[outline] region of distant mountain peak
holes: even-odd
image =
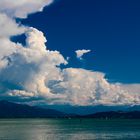
[[[43,118],[48,117],[65,117],[66,114],[59,111],[58,111],[51,109],[45,109],[37,107],[27,105],[23,104],[19,104],[15,103],[5,100],[1,100],[0,103],[0,118],[24,118],[22,117],[27,118],[35,118],[39,117]]]

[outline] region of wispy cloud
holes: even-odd
[[[11,17],[25,18],[29,15],[28,14],[34,13],[38,11],[42,11],[45,6],[49,5],[54,1],[52,0],[0,0],[0,12],[3,13],[4,13]]]
[[[83,49],[81,50],[77,50],[75,51],[77,58],[82,60],[83,59],[82,56],[87,53],[91,52],[91,50],[87,50]]]

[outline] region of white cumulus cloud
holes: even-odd
[[[43,94],[44,92],[45,94],[49,93],[49,90],[45,85],[49,79],[53,80],[60,79],[60,70],[56,67],[62,64],[67,64],[67,62],[63,57],[58,51],[52,51],[46,50],[46,48],[45,44],[46,40],[43,35],[43,33],[33,28],[29,28],[29,29],[26,34],[27,38],[26,46],[22,46],[21,44],[17,44],[10,42],[9,42],[8,46],[5,46],[5,51],[4,50],[2,54],[1,52],[1,63],[0,72],[1,82],[7,82],[12,85],[16,85],[16,87],[20,87],[20,88],[28,91],[29,92],[34,92]],[[1,50],[4,47],[4,46],[1,46]],[[8,42],[6,39],[6,43]]]
[[[0,96],[10,99],[15,99],[19,101],[36,102],[42,101],[46,104],[59,104],[82,105],[84,106],[89,105],[131,105],[140,104],[140,84],[132,84],[128,85],[119,83],[109,83],[106,79],[104,73],[100,72],[96,72],[83,69],[69,68],[61,68],[61,65],[65,65],[68,63],[63,56],[59,51],[54,51],[48,50],[46,44],[47,40],[42,32],[34,28],[30,27],[26,27],[17,23],[15,19],[17,17],[22,18],[26,18],[28,14],[35,13],[33,12],[41,11],[44,6],[48,5],[54,1],[50,0],[16,0],[18,1],[10,0],[1,0],[0,3],[0,55]],[[24,46],[19,43],[15,43],[10,40],[10,37],[20,34],[25,34],[26,38],[26,45]],[[76,50],[77,58],[82,59],[83,54],[90,52],[90,50]]]
[[[139,84],[135,85],[127,85],[116,83],[112,84],[108,82],[105,78],[105,74],[101,72],[96,72],[83,69],[70,68],[62,69],[60,67],[61,64],[67,64],[67,62],[61,54],[57,51],[51,51],[46,49],[47,47],[45,46],[46,40],[42,32],[34,28],[28,28],[25,34],[27,39],[26,40],[26,47],[19,44],[14,43],[7,39],[3,40],[3,45],[0,45],[1,50],[3,49],[0,56],[0,77],[1,89],[5,92],[5,96],[14,97],[21,100],[36,98],[43,100],[48,104],[63,104],[80,105],[84,106],[89,105],[100,105],[98,104],[107,105],[129,105],[140,104],[140,99]],[[136,91],[132,90],[133,88],[137,89]]]

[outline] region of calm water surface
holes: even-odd
[[[135,139],[140,140],[140,120],[105,120],[85,119],[81,119],[83,120],[77,119],[5,119],[1,119],[0,122],[0,140],[97,140],[111,140],[131,140]]]

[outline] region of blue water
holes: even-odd
[[[131,140],[135,139],[140,140],[140,120],[106,120],[86,119],[81,119],[83,120],[77,119],[1,119],[0,122],[0,140]]]

